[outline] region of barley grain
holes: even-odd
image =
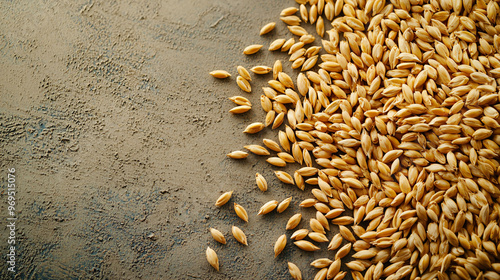
[[[293,186],[294,182],[292,176],[287,173],[283,171],[275,171],[275,174],[278,179],[284,183],[288,184],[292,184]]]
[[[216,78],[217,78],[221,79],[226,78],[231,76],[231,74],[224,70],[213,70],[215,71],[211,71],[209,74]]]
[[[238,76],[237,79],[237,84],[240,88],[242,90],[246,92],[251,92],[251,86],[249,82],[241,76]]]
[[[236,203],[234,203],[234,208],[235,212],[239,218],[241,218],[243,221],[248,222],[248,215],[245,209],[240,205]]]
[[[293,15],[299,10],[295,7],[288,7],[290,8],[286,8],[281,11],[280,16],[288,16]]]
[[[278,201],[274,200],[273,200],[264,204],[260,209],[257,215],[264,215],[271,212],[272,211],[278,206]]]
[[[290,198],[287,198],[278,204],[277,209],[278,213],[281,213],[287,209],[292,199],[292,197],[288,197]]]
[[[236,240],[240,243],[246,246],[248,246],[247,238],[244,232],[239,228],[235,226],[232,226],[232,233]]]
[[[295,228],[296,227],[297,227],[301,220],[302,216],[299,212],[298,214],[293,215],[288,221],[286,226],[286,230],[290,230]]]
[[[302,280],[302,277],[300,269],[294,264],[290,262],[288,262],[288,267],[290,275],[296,280]]]
[[[284,234],[279,237],[274,246],[274,250],[275,256],[276,257],[282,252],[286,245],[286,235]]]
[[[250,45],[245,48],[243,52],[245,55],[249,55],[254,54],[260,50],[263,46],[264,45],[255,44],[254,45]]]
[[[218,272],[219,270],[219,260],[217,255],[215,251],[209,247],[207,247],[206,254],[207,261],[208,261],[210,265],[216,269]]]
[[[250,101],[246,98],[241,96],[232,96],[234,97],[230,97],[229,99],[238,105],[243,106],[247,106],[251,107],[252,105]]]
[[[259,65],[260,66],[255,66],[250,69],[253,73],[261,75],[268,74],[272,69],[271,67]]]
[[[259,145],[247,145],[243,147],[256,155],[268,155],[270,154],[268,150],[263,147]]]
[[[308,241],[304,240],[297,240],[299,241],[295,241],[294,244],[301,249],[305,251],[316,251],[321,249],[312,243]]]
[[[215,204],[215,206],[217,206],[219,207],[227,203],[230,199],[232,195],[233,191],[229,191],[222,194],[217,200]]]
[[[235,114],[241,114],[246,112],[250,110],[251,108],[251,106],[244,105],[242,106],[238,106],[233,108],[229,110],[230,113]]]
[[[257,122],[255,123],[253,123],[247,126],[243,132],[246,133],[250,134],[254,134],[259,132],[265,127],[263,123]]]
[[[234,151],[226,155],[229,157],[235,159],[243,159],[247,157],[248,157],[248,153],[241,151]]]
[[[262,27],[259,34],[262,35],[266,34],[272,31],[275,27],[276,23],[275,22],[271,22],[267,24]]]

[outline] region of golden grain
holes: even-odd
[[[268,185],[267,186],[267,181],[265,179],[261,174],[257,173],[256,172],[255,179],[256,177],[256,182],[259,189],[264,192],[267,191]]]
[[[301,220],[302,216],[299,212],[298,214],[293,215],[288,221],[286,226],[286,230],[290,230],[295,228],[296,227],[297,227]]]
[[[337,259],[331,263],[328,269],[327,275],[327,279],[337,279],[337,277],[339,274],[341,266],[341,260],[339,259]],[[342,275],[341,273],[340,275]]]
[[[295,39],[293,38],[288,39],[282,46],[281,49],[282,52],[287,52],[295,42]]]
[[[317,62],[319,56],[315,55],[311,57],[310,56],[307,60],[306,59],[302,65],[301,71],[305,71],[309,70],[315,66]]]
[[[328,246],[328,250],[336,250],[341,244],[343,239],[340,233],[337,233],[332,239]]]
[[[275,118],[273,122],[272,129],[276,129],[277,128],[283,123],[285,115],[284,112],[282,112],[278,114]]]
[[[229,157],[235,159],[243,159],[247,157],[248,157],[248,153],[241,151],[234,151],[226,155]]]
[[[238,217],[240,217],[243,221],[248,222],[248,215],[245,209],[240,205],[236,203],[234,203],[234,207],[235,213],[236,213]]]
[[[217,200],[215,204],[215,206],[221,206],[227,203],[230,199],[232,195],[233,191],[229,191],[222,194]]]
[[[256,155],[268,155],[270,154],[268,150],[263,147],[259,145],[247,145],[243,147]]]
[[[238,105],[243,106],[247,106],[251,107],[252,105],[250,101],[246,98],[241,96],[232,96],[234,97],[230,97],[229,99]]]
[[[268,74],[272,69],[271,67],[259,65],[260,66],[255,66],[250,69],[253,73],[261,75]]]
[[[282,47],[286,40],[284,39],[277,39],[271,43],[268,49],[270,51],[274,51],[278,50]]]
[[[310,232],[308,235],[311,240],[318,242],[327,242],[329,241],[325,234],[317,232]]]
[[[276,152],[281,152],[281,148],[280,148],[279,144],[274,141],[270,139],[263,139],[263,142],[265,146],[272,150]]]
[[[297,240],[299,241],[295,241],[294,244],[301,249],[305,251],[316,251],[321,249],[312,243],[308,241],[304,240]]]
[[[283,9],[280,14],[280,16],[288,16],[293,15],[299,10],[295,7],[290,7]]]
[[[297,75],[297,93],[290,75],[284,73],[281,61],[276,61],[273,68],[273,78],[263,90],[261,104],[266,114],[265,125],[277,129],[287,118],[288,124],[278,134],[278,141],[264,139],[264,145],[279,154],[266,160],[281,167],[297,162],[302,165],[291,175],[283,171],[275,171],[275,175],[284,183],[295,184],[302,190],[310,183],[313,197],[302,201],[299,207],[316,207],[316,218],[310,219],[311,233],[306,229],[297,230],[292,236],[297,246],[306,251],[320,250],[312,243],[302,239],[307,236],[317,242],[326,242],[330,223],[339,225],[340,232],[332,237],[328,250],[337,250],[344,239],[350,242],[337,251],[335,261],[319,259],[310,264],[320,269],[314,279],[343,279],[347,273],[340,271],[342,259],[354,248],[353,260],[347,263],[353,279],[440,279],[499,278],[500,266],[492,260],[499,255],[498,236],[500,229],[496,222],[500,210],[498,185],[500,144],[500,106],[496,89],[500,76],[500,39],[496,25],[499,8],[495,2],[477,3],[469,0],[440,1],[424,4],[403,0],[395,4],[380,0],[370,0],[357,3],[351,0],[297,0],[300,9],[290,7],[281,11],[281,18],[291,33],[301,39],[277,39],[268,49],[288,52],[291,68],[306,71]],[[320,54],[320,46],[305,46],[316,41],[301,25],[301,21],[313,23],[320,38],[326,32],[329,38],[321,41],[326,53]],[[239,106],[230,111],[235,113],[250,110],[249,100],[233,99]],[[263,208],[284,210],[290,202],[290,198],[278,205],[276,200]],[[287,222],[287,229],[295,228],[303,217],[297,213]],[[297,267],[288,263],[293,278],[301,277]],[[325,30],[325,19],[331,22],[332,29]],[[352,214],[343,215],[345,208],[353,210]],[[270,67],[260,70],[262,74],[271,72]],[[312,71],[319,60],[319,69]]]
[[[303,28],[299,26],[288,26],[289,31],[293,34],[298,36],[302,36],[308,34],[306,30]]]
[[[246,112],[250,110],[251,108],[251,106],[244,105],[242,106],[238,106],[233,108],[229,110],[230,113],[235,114],[241,114]]]
[[[352,245],[353,244],[349,243],[345,245],[338,250],[335,256],[335,259],[341,259],[346,256],[350,252]]]
[[[251,92],[251,86],[249,82],[241,76],[238,76],[237,79],[237,84],[240,88],[242,90],[246,92]]]
[[[275,243],[274,248],[275,257],[276,257],[282,252],[286,245],[287,240],[286,238],[286,234],[282,234]]]
[[[219,270],[219,260],[217,255],[215,251],[209,247],[207,247],[206,254],[207,261],[208,261],[210,265],[216,269],[218,272]]]
[[[285,24],[293,26],[297,26],[300,25],[301,19],[294,15],[289,15],[291,16],[284,16],[279,18],[285,23]]]
[[[257,122],[255,123],[253,123],[247,126],[243,132],[246,133],[250,134],[254,134],[259,132],[265,127],[263,123]]]
[[[213,70],[215,71],[211,71],[209,74],[216,78],[220,78],[221,79],[226,78],[231,76],[231,74],[224,70]]]
[[[286,166],[286,162],[282,159],[278,157],[270,157],[265,161],[272,165],[280,167],[284,167]]]
[[[257,215],[264,215],[269,213],[274,210],[277,206],[279,201],[273,200],[264,204],[260,209]]]
[[[259,34],[262,35],[266,34],[272,31],[275,27],[276,23],[275,22],[271,22],[267,24],[262,27]]]
[[[236,240],[240,243],[244,245],[248,246],[247,238],[244,232],[239,228],[235,226],[232,226],[232,233]]]
[[[224,236],[219,230],[212,228],[210,228],[210,231],[213,238],[218,242],[222,244],[226,244],[226,240]]]
[[[275,171],[275,174],[278,179],[284,183],[289,184],[294,184],[294,181],[291,175],[283,171]]]
[[[277,212],[280,213],[281,213],[287,209],[292,199],[292,197],[288,197],[290,198],[287,198],[281,202],[279,204],[277,207]]]
[[[309,230],[305,229],[299,229],[294,232],[290,238],[295,240],[299,240],[303,239],[308,236],[309,232]]]
[[[293,279],[298,280],[302,280],[302,277],[300,269],[294,264],[290,262],[288,262],[288,266],[289,272]]]
[[[250,45],[245,48],[243,52],[245,55],[249,55],[254,54],[260,50],[263,46],[264,45],[255,44],[254,45]]]

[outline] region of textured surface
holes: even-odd
[[[18,222],[18,276],[23,279],[82,279],[97,278],[120,279],[290,279],[285,262],[293,259],[306,278],[312,278],[315,271],[308,264],[317,257],[333,257],[333,253],[302,253],[289,243],[281,255],[274,259],[273,246],[278,237],[283,234],[286,220],[299,210],[298,202],[309,195],[279,182],[264,159],[253,155],[242,161],[226,159],[225,154],[249,144],[261,144],[261,138],[277,139],[276,132],[268,129],[256,135],[243,135],[242,130],[251,122],[264,120],[264,112],[260,109],[259,96],[270,75],[254,77],[252,94],[243,93],[235,84],[236,66],[272,65],[275,59],[287,60],[287,55],[265,51],[273,39],[290,37],[283,23],[278,22],[281,9],[295,5],[293,1],[112,1],[4,1],[0,3],[0,168],[4,184],[7,168],[17,168],[20,218]],[[261,205],[272,199],[280,201],[290,196],[294,198],[288,210],[281,214],[255,215]],[[244,115],[232,116],[227,111],[235,105],[226,98],[241,94],[252,101],[254,109]],[[217,250],[222,270],[218,274],[204,258],[207,245]],[[230,234],[231,225],[238,225],[248,236],[249,247],[239,245]],[[213,205],[219,194],[230,190],[236,191],[230,203],[217,210]],[[249,213],[250,223],[245,225],[232,210],[233,201],[243,205]],[[269,192],[263,193],[256,188],[254,176],[256,172],[263,174],[269,182]],[[227,245],[216,244],[208,230],[212,226],[225,233]],[[264,44],[264,50],[251,57],[242,55],[243,48],[251,44]],[[223,68],[234,75],[228,80],[215,80],[207,72]],[[271,21],[277,21],[276,29],[263,37],[258,36],[261,26]],[[2,220],[6,212],[5,191],[2,187],[0,209]],[[0,264],[1,278],[10,279],[3,260]],[[303,210],[303,226],[314,211]],[[1,241],[0,248],[3,256],[7,243]],[[2,225],[0,241],[8,234]],[[284,70],[291,73],[288,61],[284,61]]]

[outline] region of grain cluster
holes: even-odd
[[[314,279],[343,279],[349,272],[351,279],[441,279],[500,279],[500,90],[500,7],[497,1],[482,0],[296,0],[297,6],[286,8],[280,13],[281,23],[264,25],[259,33],[264,34],[283,24],[291,35],[273,40],[267,48],[256,44],[245,48],[244,54],[252,54],[262,49],[287,54],[292,70],[285,72],[281,60],[249,69],[255,74],[268,75],[269,79],[259,99],[266,116],[263,121],[247,125],[245,133],[258,133],[264,129],[278,129],[276,140],[263,139],[264,147],[255,144],[244,147],[252,153],[265,157],[278,180],[310,194],[309,198],[298,203],[301,208],[313,208],[317,215],[308,221],[308,228],[297,228],[302,220],[302,213],[291,215],[274,247],[275,258],[287,245],[287,236],[298,249],[306,251],[317,251],[325,248],[323,257],[313,261]],[[285,202],[268,201],[258,213],[263,215],[277,208],[280,213],[291,203],[291,199]],[[299,260],[287,260],[290,277],[302,280],[302,272],[310,269],[295,265]],[[231,97],[232,101],[243,108],[233,109],[231,113],[244,113],[252,107],[247,98]],[[251,92],[249,72],[237,77],[237,83],[243,91]],[[262,174],[256,174],[256,184],[262,192],[270,187]],[[237,151],[227,155],[235,159],[247,158],[248,152]],[[229,73],[219,70],[210,73],[215,77],[230,78]],[[290,165],[298,167],[293,173],[280,169]],[[225,203],[222,197],[217,204]]]

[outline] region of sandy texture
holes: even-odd
[[[287,55],[265,51],[251,57],[242,55],[243,47],[252,44],[264,44],[266,48],[277,37],[290,38],[283,23],[278,22],[281,9],[297,4],[292,1],[150,1],[142,0],[120,1],[23,1],[0,2],[0,166],[3,188],[7,169],[15,166],[18,186],[18,279],[289,279],[286,262],[293,259],[309,279],[315,271],[308,263],[326,253],[302,253],[289,243],[281,255],[274,260],[273,244],[283,232],[287,219],[299,210],[298,202],[309,195],[279,182],[264,159],[253,155],[242,161],[228,160],[224,154],[250,143],[260,144],[263,137],[276,139],[276,131],[267,130],[253,137],[241,133],[247,123],[263,120],[264,114],[259,105],[260,90],[271,76],[254,77],[252,94],[243,93],[235,84],[236,66],[271,65],[275,59],[286,59]],[[256,217],[261,204],[273,199],[280,201],[290,196],[295,197],[290,208],[283,213]],[[241,94],[251,100],[256,107],[242,116],[232,116],[227,111],[235,105],[226,98]],[[218,273],[205,261],[205,250],[209,244],[219,255],[222,270]],[[237,225],[248,234],[249,247],[238,244],[230,234],[231,225]],[[221,192],[235,190],[235,195],[229,204],[217,210],[213,204]],[[250,223],[246,224],[237,218],[232,209],[233,201],[243,205],[249,213]],[[216,227],[225,234],[229,244],[219,245],[209,235],[208,227]],[[257,171],[268,179],[269,191],[263,194],[256,188],[254,176]],[[226,69],[234,76],[220,82],[207,74],[213,69]],[[277,20],[277,29],[263,37],[258,36],[261,25]],[[6,251],[6,228],[0,226],[0,248],[2,256]],[[2,187],[0,210],[2,224],[6,214],[6,193]],[[0,268],[1,279],[11,279],[2,260]],[[304,218],[312,217],[315,211],[302,211]],[[283,68],[290,73],[287,61]]]

